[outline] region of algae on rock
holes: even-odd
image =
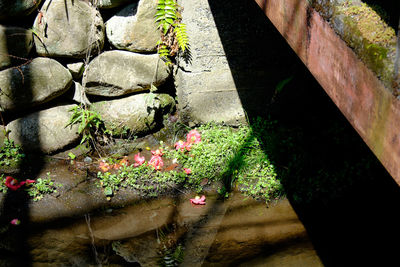
[[[370,7],[366,4],[359,1],[337,1],[333,4],[323,5],[327,1],[319,1],[317,0],[312,2],[312,5],[324,18],[329,20],[335,30],[341,37],[354,51],[358,56],[378,77],[384,84],[388,88],[395,92],[396,88],[393,87],[394,72],[394,65],[396,53],[396,35],[394,29],[387,25],[379,15]],[[329,13],[329,18],[323,15]]]

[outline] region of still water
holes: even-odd
[[[207,195],[206,206],[193,206],[189,200],[194,195],[184,195],[174,198],[166,198],[143,201],[126,207],[100,210],[96,214],[32,226],[28,240],[31,261],[33,266],[157,266],[161,263],[182,266],[323,266],[310,241],[303,225],[287,200],[281,200],[267,207],[264,202],[259,202],[234,192],[226,201],[216,199],[218,195]],[[179,248],[180,253],[175,260],[171,255]]]

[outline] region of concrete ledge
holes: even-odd
[[[400,184],[400,102],[392,94],[365,65],[317,12],[308,4],[307,0],[255,0],[257,3],[311,72],[334,102],[360,135],[398,184]]]

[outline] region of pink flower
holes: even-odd
[[[181,150],[183,152],[185,148],[186,144],[186,143],[181,140],[179,140],[179,141],[175,143],[175,149],[177,150]]]
[[[181,140],[179,140],[175,145],[176,150],[181,150],[179,151],[184,152],[185,148],[188,151],[192,150],[191,149],[192,143],[184,142]]]
[[[187,135],[187,143],[194,144],[198,144],[201,140],[201,136],[199,132],[195,129],[194,129],[190,131],[189,132]]]
[[[122,157],[124,158],[120,160],[119,165],[120,165],[123,166],[121,165],[129,166],[129,161],[128,157],[124,156],[126,157]]]
[[[153,155],[150,160],[148,164],[152,166],[157,170],[161,170],[161,168],[162,168],[164,164],[162,159],[161,156],[155,155]]]
[[[26,186],[27,185],[34,183],[35,183],[35,180],[27,179],[25,181]]]
[[[100,161],[99,165],[99,169],[100,168],[102,172],[106,172],[113,168],[113,166],[111,166],[107,163],[103,161]]]
[[[188,175],[190,175],[192,173],[191,169],[187,168],[184,168],[184,172]]]
[[[22,222],[18,219],[16,218],[10,221],[12,222],[9,222],[13,225],[18,225]]]
[[[192,143],[185,142],[185,149],[188,151],[190,151],[192,146]]]
[[[138,154],[135,154],[134,159],[135,160],[134,167],[137,167],[141,165],[145,162],[145,157],[140,155],[140,153],[136,153]]]
[[[195,205],[203,205],[207,204],[205,202],[206,198],[203,194],[202,197],[197,196],[193,199],[190,199],[190,202]]]
[[[162,149],[158,149],[154,151],[151,151],[152,155],[155,156],[161,156],[159,157],[163,156],[163,150]]]
[[[18,180],[10,176],[7,176],[5,181],[5,185],[12,190],[15,191],[25,184],[25,181],[21,182],[18,182]]]

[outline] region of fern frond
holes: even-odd
[[[163,59],[168,66],[171,62],[171,60],[169,56],[170,56],[170,51],[168,47],[166,45],[162,44],[158,46],[158,50],[157,51],[161,59]]]
[[[177,18],[177,5],[175,1],[173,0],[159,0],[157,6],[157,11],[155,15],[155,20],[157,24],[158,22],[158,28],[163,31],[164,34],[166,34],[171,25],[172,25]]]
[[[177,25],[176,24],[174,31],[176,35],[177,40],[179,47],[182,51],[183,52],[188,48],[189,40],[186,31],[186,25],[182,23],[181,23]]]

